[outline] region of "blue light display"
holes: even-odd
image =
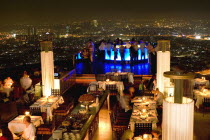
[[[139,48],[138,51],[138,60],[144,60],[148,59],[148,51],[145,47],[145,58],[142,58],[141,50]],[[109,56],[107,52],[107,50],[105,50],[105,60],[114,60],[114,52],[115,51],[111,50],[111,55]],[[130,61],[130,50],[126,48],[125,50],[124,48],[124,53],[125,61]],[[115,60],[120,61],[121,61],[121,58],[119,49],[117,49],[117,59]],[[79,53],[76,55],[76,59],[83,59],[81,57],[81,53]]]

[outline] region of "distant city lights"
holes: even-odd
[[[13,34],[12,37],[16,38],[16,34]]]
[[[197,35],[196,37],[195,35],[195,39],[201,39],[201,36]]]

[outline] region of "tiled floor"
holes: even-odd
[[[110,121],[109,112],[107,109],[107,107],[108,106],[104,105],[99,113],[99,119],[100,119],[98,128],[92,140],[112,140],[112,132],[111,125]]]
[[[210,140],[210,112],[206,112],[204,116],[203,117],[203,113],[199,111],[195,111],[194,116],[194,140]]]

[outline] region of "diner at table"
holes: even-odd
[[[34,125],[31,121],[31,117],[30,116],[26,116],[23,118],[23,122],[25,125],[23,133],[22,131],[21,139],[28,140],[35,140],[36,136],[35,137],[36,129]]]
[[[18,138],[16,134],[23,132],[25,127],[24,121],[23,121],[25,117],[25,115],[20,115],[18,116],[14,119],[8,123],[8,127],[12,134],[13,134],[13,138],[16,139]],[[32,122],[34,126],[37,127],[44,123],[43,120],[41,116],[30,116],[31,120],[31,124]]]

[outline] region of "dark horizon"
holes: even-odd
[[[146,1],[133,0],[129,1],[121,0],[123,1],[117,0],[113,1],[109,0],[95,1],[97,0],[83,1],[79,0],[75,1],[65,0],[38,0],[34,1],[28,0],[20,0],[16,1],[5,1],[1,2],[0,9],[0,17],[1,15],[0,25],[7,24],[30,24],[55,23],[66,23],[74,21],[92,19],[105,18],[109,18],[113,19],[117,18],[140,19],[151,19],[159,17],[167,17],[198,18],[210,19],[210,10],[207,5],[210,5],[210,1],[195,2],[187,0],[183,1],[180,0],[176,1],[168,1],[164,0],[160,1],[153,0],[144,2]]]

